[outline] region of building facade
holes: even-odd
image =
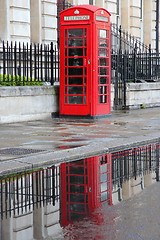
[[[159,0],[136,0],[138,1],[130,0],[62,0],[18,0],[20,1],[12,0],[0,0],[0,23],[0,41],[18,41],[23,42],[44,43],[57,42],[57,3],[69,3],[72,5],[87,4],[91,4],[106,8],[111,14],[111,22],[119,26],[129,34],[130,34],[142,42],[147,45],[151,44],[152,49],[156,49],[157,45],[159,49],[159,45],[160,40],[159,35],[160,24],[159,13]]]
[[[45,43],[50,43],[51,41],[56,42],[57,40],[57,0],[24,0],[26,1],[20,0],[19,1],[13,0],[0,0],[0,7],[1,5],[0,12],[0,41],[18,41],[22,42]]]

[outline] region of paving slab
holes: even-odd
[[[20,171],[37,167],[48,166],[65,161],[69,161],[101,154],[109,152],[117,151],[156,142],[160,142],[160,107],[155,108],[141,109],[134,110],[111,112],[113,113],[105,118],[95,119],[89,119],[49,118],[41,120],[6,124],[0,124],[0,176],[10,172]]]

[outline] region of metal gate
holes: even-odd
[[[117,53],[112,53],[111,58],[112,56],[111,70],[112,78],[112,82],[114,86],[114,110],[118,110],[125,109],[127,108],[126,101],[126,76],[127,60],[127,56],[120,51]]]

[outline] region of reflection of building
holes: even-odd
[[[63,163],[60,166],[60,190],[61,188],[60,197],[60,210],[61,214],[60,219],[60,225],[64,226],[74,221],[90,215],[92,215],[93,211],[100,206],[103,202],[107,202],[112,205],[112,195],[111,162],[111,158],[109,154],[107,155],[89,158],[73,162]]]
[[[59,220],[59,167],[55,166],[54,167],[37,171],[32,173],[26,173],[18,174],[13,177],[7,178],[0,182],[1,186],[0,193],[0,206],[1,204],[0,213],[1,217],[0,226],[0,240],[22,240],[43,239],[54,234],[54,236],[58,235],[61,231]]]

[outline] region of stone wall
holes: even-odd
[[[59,101],[58,86],[41,86],[43,87],[38,86],[28,87],[27,86],[23,87],[0,87],[0,123],[6,123],[13,122],[34,120],[43,119],[51,116],[51,113],[57,113],[59,110]],[[129,109],[153,107],[160,106],[160,83],[129,83],[127,86],[127,105]],[[111,91],[111,107],[113,110],[114,94],[114,87],[112,84]]]
[[[0,123],[15,122],[21,121],[36,120],[45,118],[51,115],[51,112],[57,112],[58,110],[58,97],[57,90],[55,87],[47,86],[41,86],[43,87],[37,86],[30,87],[24,86],[26,87],[0,87]]]
[[[127,101],[126,105],[130,108],[128,109],[139,108],[144,108],[160,106],[160,82],[156,82],[158,83],[131,83],[127,84],[127,98],[126,96]]]

